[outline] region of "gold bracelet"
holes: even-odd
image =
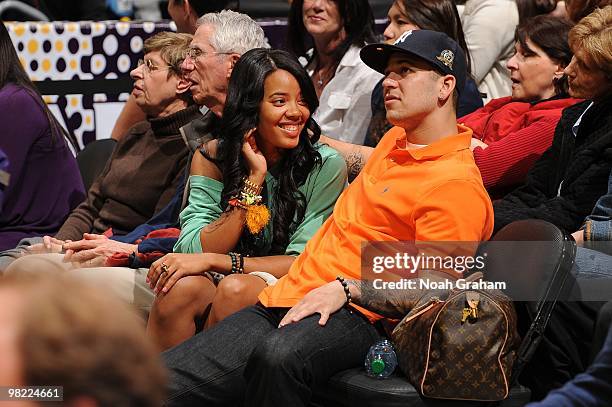
[[[263,185],[258,185],[254,183],[247,178],[245,177],[243,181],[244,184],[243,189],[246,193],[254,195],[259,195],[262,189]]]

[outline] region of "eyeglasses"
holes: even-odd
[[[149,73],[149,74],[156,71],[161,71],[170,69],[174,68],[172,66],[168,65],[161,67],[156,65],[151,61],[153,60],[147,59],[148,60],[139,59],[138,62],[138,67],[144,65],[144,68],[145,72]]]
[[[185,58],[189,57],[190,58],[194,60],[202,56],[211,55],[228,55],[232,53],[227,52],[208,52],[204,51],[199,48],[195,47],[189,47],[185,54]]]

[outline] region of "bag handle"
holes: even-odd
[[[542,339],[550,317],[565,285],[566,281],[570,275],[575,259],[576,244],[565,235],[563,240],[564,244],[562,252],[559,257],[557,274],[552,276],[552,281],[549,283],[543,298],[538,302],[537,311],[529,328],[523,339],[517,352],[517,357],[513,367],[510,383],[512,385],[518,382],[518,378],[527,364],[531,359]]]

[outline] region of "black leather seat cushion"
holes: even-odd
[[[338,373],[332,377],[326,386],[318,388],[315,392],[313,404],[318,406],[351,407],[396,407],[429,406],[451,407],[484,405],[486,403],[424,399],[419,396],[415,388],[400,374],[394,373],[391,377],[381,380],[368,377],[363,368],[355,368]],[[506,407],[514,407],[523,406],[529,402],[530,395],[529,390],[523,387],[512,388],[509,398],[499,405]]]

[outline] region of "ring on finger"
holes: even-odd
[[[169,268],[169,267],[166,263],[162,263],[161,267],[162,271],[167,273]]]

